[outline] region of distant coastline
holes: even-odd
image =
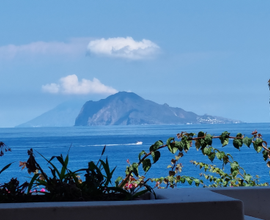
[[[167,104],[161,105],[149,100],[146,100],[134,93],[130,92],[119,92],[98,101],[93,101],[91,100],[86,102],[80,101],[66,102],[43,114],[25,123],[21,124],[15,127],[60,127],[83,126],[112,125],[134,125],[155,124],[159,125],[182,124],[238,124],[243,122],[239,120],[233,120],[218,116],[214,116],[206,114],[204,115],[198,115],[194,112],[188,111],[178,107],[171,107]]]

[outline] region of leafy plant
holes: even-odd
[[[195,186],[213,187],[242,186],[264,186],[269,184],[267,183],[259,183],[259,177],[257,176],[254,178],[249,174],[233,159],[232,155],[226,153],[216,148],[212,147],[213,139],[220,139],[223,148],[224,147],[229,144],[229,140],[233,138],[233,146],[239,150],[245,144],[248,148],[252,143],[256,152],[258,153],[262,152],[263,158],[267,162],[267,166],[270,167],[270,148],[267,147],[267,142],[262,139],[262,135],[256,131],[252,132],[252,137],[246,137],[239,132],[235,137],[231,136],[229,132],[225,131],[220,136],[214,136],[200,131],[197,135],[193,133],[182,132],[177,134],[178,141],[174,137],[168,138],[165,144],[160,140],[151,145],[148,153],[144,150],[139,153],[139,162],[130,164],[129,165],[126,170],[126,177],[117,179],[122,179],[122,183],[116,182],[121,187],[125,187],[125,184],[129,183],[129,180],[133,178],[133,182],[142,180],[139,174],[139,166],[141,165],[144,172],[147,173],[154,163],[158,161],[161,155],[160,150],[166,147],[172,154],[176,154],[174,159],[171,160],[171,165],[168,166],[169,170],[167,177],[151,178],[147,178],[152,182],[156,182],[155,187],[160,188],[177,187],[177,184],[182,183],[195,184]],[[202,179],[189,176],[180,175],[182,169],[182,165],[179,161],[189,150],[195,142],[195,147],[212,162],[216,158],[222,161],[222,167],[220,168],[212,164],[203,163],[201,162],[192,161],[190,162],[204,171],[199,175],[204,178],[206,182]],[[225,172],[225,165],[230,164],[230,173]],[[152,160],[148,158],[152,156]]]
[[[45,159],[50,166],[49,167],[52,176],[48,176],[44,171],[39,164],[35,159],[34,154],[32,149],[28,150],[29,158],[25,163],[21,162],[21,165],[27,167],[29,173],[35,173],[31,180],[28,189],[28,194],[32,192],[36,192],[45,193],[49,200],[55,201],[68,200],[72,200],[76,199],[81,196],[81,192],[76,186],[76,182],[78,182],[77,174],[71,171],[67,168],[69,159],[68,154],[64,159],[62,155],[58,156],[52,156],[50,160],[46,159],[42,154],[38,153],[42,157]],[[61,169],[57,169],[56,165],[52,161],[56,159],[61,165]],[[39,188],[45,188],[45,191],[43,192],[38,191]]]
[[[127,190],[120,187],[112,186],[112,180],[113,174],[116,168],[110,170],[108,159],[104,160],[101,159],[105,151],[105,147],[104,147],[100,158],[97,163],[90,161],[87,168],[80,169],[72,172],[68,167],[69,157],[69,151],[65,158],[61,155],[52,157],[48,160],[41,154],[37,152],[42,158],[46,160],[52,175],[47,175],[36,160],[32,149],[28,150],[29,158],[26,162],[21,162],[21,166],[28,169],[28,173],[34,173],[28,188],[28,195],[32,192],[37,192],[46,196],[48,201],[73,201],[106,200],[133,199],[133,195]],[[59,170],[52,160],[57,160],[61,167]],[[40,188],[46,189],[43,192],[39,191]],[[84,175],[84,179],[80,179],[80,175]]]
[[[5,184],[0,185],[0,202],[13,202],[24,201],[26,196],[25,192],[28,186],[28,183],[26,182],[21,185],[20,185],[18,180],[16,178],[12,178],[8,183],[3,183]]]
[[[69,161],[69,150],[66,156],[52,156],[49,160],[37,152],[47,163],[50,171],[48,175],[36,160],[33,149],[28,150],[29,159],[25,162],[20,162],[20,166],[27,169],[29,173],[33,173],[33,177],[29,183],[26,182],[20,185],[17,179],[13,178],[7,183],[0,185],[0,202],[44,201],[73,201],[106,200],[118,200],[135,199],[149,192],[155,195],[154,188],[174,188],[183,183],[195,184],[195,186],[212,187],[264,186],[269,183],[259,183],[259,177],[248,174],[232,156],[232,155],[212,146],[213,139],[219,139],[223,148],[228,145],[230,140],[233,140],[232,144],[238,151],[245,145],[250,148],[251,144],[257,153],[262,153],[262,157],[269,168],[270,166],[270,148],[267,147],[267,142],[262,139],[262,135],[256,131],[252,132],[252,137],[246,137],[239,132],[234,138],[227,130],[218,136],[213,136],[204,132],[200,131],[197,135],[193,133],[182,132],[177,134],[176,138],[172,137],[167,140],[165,144],[162,140],[157,141],[149,147],[148,152],[144,150],[139,153],[138,158],[138,162],[131,163],[127,160],[128,165],[125,172],[125,177],[118,177],[115,182],[115,187],[112,183],[113,175],[116,168],[111,169],[109,165],[108,159],[102,160],[106,147],[103,148],[100,158],[97,162],[90,161],[87,167],[74,171],[68,169]],[[193,146],[205,156],[209,159],[210,163],[195,161],[191,161],[192,164],[199,168],[202,172],[199,177],[194,177],[181,174],[183,167],[181,159]],[[171,164],[167,166],[168,172],[168,176],[155,178],[146,178],[147,174],[153,165],[158,162],[161,156],[161,151],[163,148],[169,150],[175,157],[170,160]],[[0,156],[11,150],[2,142],[0,142]],[[214,159],[219,159],[222,163],[221,168],[213,164]],[[0,174],[7,169],[12,164],[10,163],[0,170]],[[140,175],[142,169],[144,174]]]

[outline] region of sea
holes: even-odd
[[[177,139],[176,135],[182,131],[196,133],[202,131],[212,135],[219,135],[225,131],[229,131],[233,137],[238,133],[251,137],[251,133],[256,130],[261,133],[264,140],[270,144],[270,123],[242,123],[238,124],[220,124],[178,125],[139,125],[117,126],[64,127],[43,127],[23,128],[19,127],[11,128],[0,128],[0,140],[12,149],[0,157],[0,170],[9,163],[13,163],[10,167],[0,174],[0,183],[8,182],[11,178],[16,178],[22,183],[31,179],[32,175],[28,174],[26,169],[22,170],[19,166],[20,161],[25,162],[28,158],[27,150],[33,149],[37,161],[43,168],[45,172],[50,173],[49,164],[39,155],[41,154],[48,159],[54,156],[58,156],[62,154],[64,157],[69,153],[69,161],[68,168],[73,171],[87,167],[90,161],[97,162],[100,158],[104,160],[108,158],[109,164],[111,169],[116,168],[114,175],[114,180],[119,176],[125,177],[125,170],[128,165],[127,160],[131,163],[138,162],[138,154],[143,150],[149,153],[149,147],[157,141],[161,140],[165,143],[168,138],[173,137]],[[215,139],[212,146],[231,154],[236,161],[250,174],[254,177],[258,174],[261,183],[267,182],[270,183],[269,169],[263,159],[262,154],[255,151],[251,144],[250,148],[244,146],[239,150],[235,149],[230,141],[229,145],[222,147],[219,140]],[[222,163],[217,159],[212,162],[199,151],[196,151],[194,144],[189,151],[178,161],[184,166],[180,175],[199,177],[203,171],[189,162],[191,161],[206,162],[217,166],[222,167]],[[167,148],[163,148],[161,151],[161,157],[159,161],[152,166],[150,170],[146,175],[147,178],[155,178],[168,176],[169,169],[167,167],[171,162],[175,155],[169,152]],[[186,184],[179,184],[178,187],[195,187],[195,185],[190,185]],[[59,167],[60,166],[56,159],[51,160]],[[105,145],[106,147],[104,155],[100,156]],[[143,169],[140,169],[140,174],[144,175]],[[224,167],[229,171],[229,165]]]

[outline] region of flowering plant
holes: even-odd
[[[117,186],[112,186],[112,181],[113,174],[116,168],[110,169],[108,159],[104,160],[100,159],[105,152],[106,146],[105,146],[97,163],[90,161],[87,168],[83,168],[72,172],[68,167],[69,157],[69,152],[65,158],[61,155],[52,157],[48,160],[41,154],[40,154],[47,162],[51,171],[51,176],[44,172],[44,171],[36,160],[32,149],[28,150],[29,159],[25,162],[21,162],[20,164],[23,168],[27,168],[29,173],[33,173],[34,174],[29,184],[27,193],[29,194],[35,192],[45,195],[48,201],[78,201],[101,200],[119,200],[132,199],[147,191],[144,191],[136,194],[130,191],[130,187],[124,188]],[[56,159],[58,163],[62,166],[59,170],[53,162]],[[79,178],[83,174],[84,179]],[[138,187],[136,184],[136,191],[138,191]],[[37,189],[42,188],[42,191]]]
[[[29,159],[25,162],[20,162],[21,169],[27,169],[28,173],[33,174],[31,181],[20,184],[16,178],[12,178],[9,182],[0,185],[0,202],[48,201],[78,201],[101,200],[120,200],[135,199],[149,192],[155,196],[154,188],[173,188],[181,184],[186,182],[191,185],[207,187],[226,187],[249,186],[265,186],[269,183],[259,183],[259,177],[254,177],[246,172],[232,156],[217,148],[212,147],[213,139],[219,139],[223,147],[227,145],[232,138],[234,147],[239,151],[244,144],[248,147],[252,145],[257,153],[261,153],[268,167],[270,167],[270,149],[267,145],[267,142],[262,139],[262,135],[256,131],[252,132],[252,137],[246,137],[239,132],[234,138],[229,132],[225,131],[220,136],[214,136],[200,131],[198,134],[183,132],[177,134],[176,138],[172,137],[167,140],[165,144],[160,140],[151,145],[148,152],[143,150],[138,155],[139,161],[132,163],[127,159],[128,165],[125,172],[125,177],[118,177],[113,186],[112,179],[116,166],[112,170],[109,165],[108,159],[101,160],[107,146],[103,148],[100,158],[97,162],[91,161],[88,163],[88,167],[73,171],[68,168],[69,158],[69,150],[66,156],[52,156],[49,160],[37,152],[49,165],[50,174],[46,173],[35,159],[35,155],[33,149],[28,150]],[[200,168],[203,172],[199,178],[189,176],[181,175],[183,166],[180,160],[193,146],[212,162],[216,158],[222,162],[222,167],[202,162],[191,161],[192,164]],[[161,156],[161,149],[167,149],[175,156],[168,167],[168,176],[164,177],[146,178],[148,172],[153,165],[158,162]],[[0,142],[0,156],[2,156],[11,149],[2,142]],[[10,163],[0,170],[0,174],[7,169],[13,163]],[[228,173],[224,168],[227,164],[230,168]],[[139,175],[139,170],[144,170],[144,175]],[[58,170],[55,160],[61,166]]]

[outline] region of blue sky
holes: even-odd
[[[85,0],[71,1],[65,0],[29,1],[2,0],[0,4],[0,93],[1,100],[0,117],[0,127],[10,127],[23,123],[51,109],[62,102],[71,99],[97,100],[119,91],[132,91],[145,98],[161,104],[167,104],[200,114],[208,114],[241,120],[247,122],[269,122],[269,91],[266,83],[270,77],[270,1],[253,1],[249,0],[227,1],[206,0],[174,1],[131,0],[127,1],[95,1]]]

